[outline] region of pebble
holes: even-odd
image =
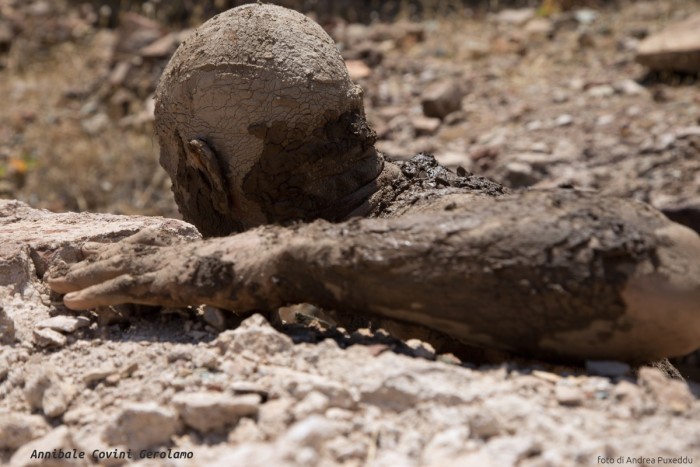
[[[441,121],[439,118],[433,118],[421,116],[415,116],[411,118],[411,123],[413,126],[417,135],[431,135],[435,133],[438,129],[440,127]]]
[[[45,370],[44,367],[31,367],[26,371],[30,374],[27,377],[24,392],[25,398],[31,407],[42,410],[44,414],[50,417],[56,417],[61,415],[66,411],[76,392],[75,388],[69,383],[62,381],[58,374],[50,370]]]
[[[535,184],[540,178],[533,170],[532,166],[526,163],[517,161],[512,161],[504,165],[505,172],[505,179],[508,185],[513,188],[527,187]]]
[[[354,81],[367,78],[372,74],[372,70],[361,60],[346,60],[346,64],[350,78]]]
[[[238,381],[231,384],[229,388],[235,395],[256,394],[260,395],[263,402],[267,400],[269,396],[269,391],[263,386],[259,384],[251,382],[245,381]]]
[[[80,328],[89,326],[91,322],[88,318],[81,316],[75,317],[71,316],[59,315],[41,321],[35,326],[40,329],[49,329],[66,333],[71,333]]]
[[[596,98],[601,98],[613,96],[615,94],[615,90],[612,86],[608,85],[596,85],[598,86],[593,86],[589,88],[586,92],[588,96]]]
[[[524,30],[530,38],[534,38],[545,39],[550,37],[554,32],[554,27],[552,23],[549,19],[541,17],[537,17],[532,19],[525,24]]]
[[[94,383],[98,382],[116,373],[117,369],[110,365],[106,365],[108,366],[101,367],[88,371],[83,377],[83,381],[86,385],[90,385]]]
[[[421,95],[421,103],[423,112],[426,117],[437,118],[442,119],[451,113],[462,109],[462,100],[466,93],[462,84],[455,79],[445,79],[433,83],[424,89]]]
[[[206,368],[210,370],[218,369],[219,363],[219,359],[218,354],[211,350],[203,348],[198,348],[194,353],[192,357],[192,362],[196,368]]]
[[[574,11],[574,19],[579,23],[583,25],[589,25],[593,23],[596,19],[598,17],[598,13],[594,10],[590,9],[581,9]]]
[[[313,415],[292,425],[286,433],[280,438],[279,443],[294,446],[309,446],[319,448],[323,441],[333,438],[341,432],[340,426],[343,422],[329,420],[319,415]]]
[[[560,405],[567,406],[577,406],[581,405],[584,399],[584,395],[582,391],[577,387],[566,384],[557,384],[555,391],[555,396],[557,401]]]
[[[626,79],[616,83],[614,86],[615,90],[619,92],[624,95],[631,96],[637,96],[642,95],[647,93],[646,88],[639,84],[635,81],[631,79]]]
[[[52,329],[45,328],[43,329],[34,329],[33,332],[34,340],[37,346],[42,347],[62,347],[66,345],[67,341],[67,337],[64,335]]]
[[[296,419],[302,419],[314,414],[319,414],[324,413],[330,404],[329,398],[320,392],[316,391],[311,391],[300,401],[295,406],[293,412]]]
[[[555,126],[568,126],[572,124],[574,120],[572,116],[569,114],[562,114],[556,118],[554,122]]]
[[[242,417],[253,417],[257,416],[262,397],[256,394],[250,394],[239,396],[234,396],[219,392],[207,391],[208,392],[178,393],[173,397],[172,402],[185,424],[194,429],[203,432],[218,431],[233,425]]]
[[[44,435],[49,431],[50,427],[43,417],[19,412],[0,412],[0,450],[5,449],[14,450],[34,439]]]
[[[111,445],[125,445],[134,450],[139,450],[164,444],[169,442],[172,436],[176,434],[179,428],[179,423],[177,413],[154,402],[147,402],[143,403],[128,403],[114,419],[109,423],[104,432],[103,439]]]
[[[291,339],[287,336],[275,330],[261,314],[256,314],[243,321],[239,327],[234,330],[225,331],[218,336],[214,343],[218,347],[222,354],[231,353],[235,356],[245,352],[249,355],[266,356],[290,351],[294,345]]]
[[[495,20],[500,23],[516,26],[521,26],[536,17],[536,10],[533,8],[521,8],[519,9],[504,9],[495,15]]]

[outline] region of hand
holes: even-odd
[[[79,310],[128,303],[168,306],[180,306],[197,305],[205,303],[220,306],[225,298],[222,288],[216,286],[225,283],[233,284],[233,263],[222,260],[215,250],[204,248],[206,242],[198,241],[185,243],[182,239],[170,237],[156,230],[146,229],[120,242],[112,244],[86,243],[81,249],[87,260],[72,265],[60,264],[53,265],[49,272],[48,284],[56,292],[65,293],[64,302],[68,308]]]

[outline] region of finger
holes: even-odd
[[[137,277],[127,274],[118,277],[76,292],[71,292],[64,296],[64,303],[68,308],[76,310],[84,310],[101,306],[109,306],[129,303],[149,305],[158,305],[162,302],[156,295],[149,293],[154,274],[149,274]]]
[[[51,289],[59,293],[64,293],[76,291],[96,284],[104,282],[127,273],[134,265],[121,255],[109,259],[92,263],[80,263],[70,267],[66,273],[55,277],[52,276],[48,278],[48,284]]]
[[[97,255],[101,253],[106,252],[114,248],[117,245],[112,243],[86,242],[81,246],[81,252],[84,257],[88,257]]]

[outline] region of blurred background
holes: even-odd
[[[339,0],[287,0],[274,2],[304,12],[321,24],[336,41],[353,79],[365,89],[367,117],[379,136],[378,148],[391,158],[406,158],[422,151],[432,152],[444,164],[488,176],[510,187],[574,186],[647,201],[691,225],[700,219],[700,90],[694,68],[674,65],[700,61],[686,60],[688,37],[700,48],[700,28],[675,26],[700,11],[697,0],[617,1]],[[178,217],[166,175],[157,164],[158,144],[153,131],[153,93],[161,72],[179,43],[198,25],[216,13],[246,2],[227,0],[138,1],[134,0],[0,0],[0,197],[13,198],[56,211],[79,210]],[[643,55],[639,46],[669,28],[682,40],[679,49]]]

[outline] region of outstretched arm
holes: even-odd
[[[77,308],[127,302],[173,305],[206,303],[238,311],[273,308],[286,303],[308,302],[343,312],[368,314],[425,326],[472,344],[542,355],[648,360],[686,353],[700,346],[700,239],[694,232],[673,223],[647,205],[566,190],[534,192],[496,199],[457,195],[448,196],[411,214],[391,219],[358,219],[339,224],[320,222],[288,228],[265,227],[234,236],[191,244],[135,251],[133,246],[120,245],[122,252],[91,264],[74,266],[65,276],[52,279],[51,284],[58,291],[81,290],[66,296],[66,305]]]

